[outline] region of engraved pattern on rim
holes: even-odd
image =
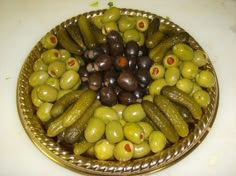
[[[161,152],[147,157],[126,162],[106,161],[101,161],[81,156],[76,158],[71,151],[67,151],[52,138],[47,137],[45,132],[35,114],[35,109],[31,101],[30,93],[31,88],[28,82],[29,77],[33,70],[33,65],[43,51],[42,45],[38,42],[31,51],[25,61],[20,72],[17,85],[17,104],[19,116],[23,126],[29,137],[32,141],[39,149],[42,152],[50,159],[66,168],[79,173],[107,175],[135,175],[156,172],[170,166],[186,156],[201,143],[210,130],[216,116],[219,98],[219,91],[218,80],[215,86],[209,90],[211,101],[209,106],[204,110],[204,114],[201,120],[196,124],[194,129],[191,132],[188,137],[182,139],[175,144]],[[127,15],[140,16],[144,16],[150,19],[157,17],[161,19],[161,23],[165,23],[178,31],[184,31],[183,29],[169,20],[157,15],[151,13],[137,10],[121,8],[121,13]],[[50,31],[56,33],[61,27],[65,27],[69,24],[78,22],[79,15],[67,20],[58,25]],[[103,9],[82,14],[89,18],[100,15],[105,11]],[[189,43],[194,49],[201,49],[200,45],[191,36]],[[212,71],[216,78],[216,73],[210,60],[209,59],[206,68]]]

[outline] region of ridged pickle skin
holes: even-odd
[[[94,91],[90,90],[86,90],[86,91],[82,93],[80,97],[77,101],[73,106],[71,110],[66,114],[63,120],[63,126],[68,127],[70,126],[78,120],[83,114],[86,110],[86,109],[90,107],[93,102],[95,101],[96,97],[96,93]]]
[[[162,94],[168,98],[172,101],[176,103],[180,104],[186,107],[192,114],[195,119],[200,119],[203,113],[201,107],[195,102],[191,96],[180,90],[174,86],[167,86],[162,89],[161,94]]]
[[[166,137],[170,142],[174,143],[178,141],[179,139],[179,137],[177,133],[172,125],[166,118],[164,115],[155,104],[147,100],[144,100],[142,103],[142,105],[148,118],[152,120],[150,121],[153,121]]]
[[[184,137],[186,137],[189,133],[189,129],[188,125],[184,120],[180,113],[178,111],[173,103],[168,99],[165,96],[161,95],[156,95],[154,98],[154,102],[160,109],[165,115],[174,127],[179,136]]]

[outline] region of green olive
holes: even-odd
[[[140,38],[138,42],[137,40],[137,42],[139,46],[143,46],[145,42],[145,37],[144,33],[140,32],[139,31],[139,36]]]
[[[122,15],[118,22],[119,29],[121,32],[125,32],[126,30],[133,29],[135,27],[136,23],[136,22],[135,18],[131,17],[132,16]]]
[[[66,69],[69,70],[73,70],[77,72],[78,72],[79,68],[80,70],[80,65],[77,59],[73,57],[69,57],[71,58],[66,59],[65,63],[66,61]]]
[[[55,49],[50,49],[48,50],[43,53],[42,52],[42,57],[43,61],[45,64],[49,64],[55,61],[60,59],[61,57],[59,50]]]
[[[46,82],[46,84],[47,84],[57,89],[58,90],[60,90],[60,86],[59,79],[53,77],[49,77]]]
[[[101,106],[97,108],[96,108],[94,113],[94,117],[99,119],[103,121],[105,124],[109,124],[107,123],[113,120],[119,120],[119,117],[116,111],[110,107],[106,106]]]
[[[85,139],[89,142],[96,142],[101,139],[104,134],[105,130],[105,123],[101,120],[97,118],[91,118],[88,122],[86,129],[85,127],[84,135]]]
[[[136,25],[136,29],[139,31],[144,32],[148,29],[149,25],[149,21],[148,18],[142,17],[140,17],[137,21]]]
[[[180,77],[180,70],[176,67],[169,67],[171,68],[167,68],[165,73],[165,77],[166,83],[170,86],[174,86],[176,84]]]
[[[123,133],[123,129],[121,123],[117,120],[112,120],[114,121],[110,121],[106,126],[105,135],[107,140],[111,143],[117,143],[123,140],[124,136]]]
[[[177,81],[179,82],[176,83],[176,87],[181,90],[188,94],[190,94],[192,92],[193,88],[193,82],[191,80],[184,78]]]
[[[37,90],[37,94],[40,100],[41,99],[42,101],[49,102],[54,102],[57,98],[58,93],[57,89],[49,85],[45,84],[41,85],[40,85]]]
[[[148,139],[149,136],[154,129],[153,128],[148,122],[141,121],[137,123],[140,127],[141,126],[144,132],[144,139]]]
[[[80,77],[78,73],[73,70],[69,70],[65,72],[64,72],[60,79],[60,87],[65,90],[67,90],[73,88],[78,82],[79,80],[80,82]]]
[[[149,94],[153,96],[155,95],[159,95],[161,91],[162,88],[167,85],[167,84],[166,80],[162,78],[163,79],[159,79],[155,80],[150,84],[149,89]]]
[[[147,156],[150,152],[151,151],[150,148],[149,144],[145,141],[140,144],[134,144],[134,151],[133,158],[141,158]]]
[[[106,35],[110,32],[113,31],[119,31],[117,24],[114,22],[108,22],[104,24],[102,28],[102,32],[105,36]]]
[[[136,122],[140,121],[145,118],[146,115],[142,106],[140,103],[137,103],[129,105],[124,109],[123,116],[124,120],[128,122]]]
[[[163,65],[155,63],[155,64],[152,65],[149,70],[150,75],[152,79],[159,79],[164,77],[165,73],[165,69]]]
[[[140,40],[140,36],[138,31],[135,29],[128,29],[130,30],[126,30],[123,35],[123,39],[125,43],[130,42],[128,41],[133,41],[138,42]]]
[[[42,59],[37,59],[39,60],[36,60],[33,66],[33,70],[36,72],[37,71],[47,71],[48,70],[48,66],[44,63]]]
[[[177,44],[173,46],[172,50],[175,55],[179,57],[182,61],[191,61],[193,58],[193,49],[188,45],[184,43],[177,43]]]
[[[62,75],[66,70],[66,66],[64,62],[62,61],[53,61],[55,62],[50,63],[48,67],[48,72],[51,77],[60,78]]]
[[[204,66],[207,62],[208,57],[206,53],[202,50],[197,50],[195,51],[194,52],[194,56],[192,62],[199,67],[200,67]]]
[[[57,37],[52,33],[50,32],[46,34],[41,40],[41,42],[44,48],[49,49],[55,48],[58,42]]]
[[[167,140],[164,134],[160,131],[154,131],[150,134],[149,138],[149,142],[150,148],[153,153],[156,153],[161,151],[165,148],[167,141]]]
[[[111,144],[108,140],[104,139],[102,139],[96,143],[94,147],[95,155],[97,159],[102,160],[107,160],[111,158],[112,158],[113,154],[114,146],[114,144]]]
[[[144,132],[142,128],[143,127],[140,127],[137,123],[129,122],[128,123],[127,122],[123,128],[124,132],[124,136],[130,141],[135,144],[139,144],[143,142],[144,140]]]
[[[173,54],[169,54],[165,56],[163,60],[163,64],[165,67],[166,68],[173,67],[177,67],[178,66],[180,62],[178,57]]]
[[[102,20],[103,23],[111,22],[115,22],[116,21],[120,18],[121,14],[119,8],[115,7],[112,7],[108,9],[104,12]]]
[[[120,119],[124,118],[123,117],[123,112],[126,107],[125,105],[121,104],[116,104],[112,106],[112,110],[113,108],[117,113]]]
[[[48,122],[46,121],[50,120],[51,116],[51,109],[53,105],[52,103],[44,103],[40,105],[37,111],[37,115],[42,122]]]
[[[205,108],[210,102],[210,97],[209,93],[204,90],[200,90],[196,91],[193,95],[193,98],[200,106]]]
[[[45,71],[36,71],[32,73],[29,78],[29,84],[33,87],[35,87],[41,85],[45,83],[49,77],[48,73]]]
[[[216,81],[216,79],[212,72],[208,70],[203,70],[201,71],[200,71],[198,75],[196,77],[196,81],[200,86],[205,88],[209,88],[215,85]]]
[[[37,92],[38,87],[36,87],[32,90],[31,95],[31,99],[33,104],[37,107],[38,107],[42,104],[45,103],[40,99],[39,98]]]
[[[180,69],[181,73],[184,78],[191,79],[195,78],[198,73],[198,68],[194,63],[190,61],[185,61],[187,62],[183,62],[180,67]]]
[[[70,59],[71,55],[69,51],[64,49],[60,49],[59,51],[61,59],[64,61],[66,61],[69,57]]]
[[[132,159],[134,151],[134,148],[133,143],[129,142],[131,141],[125,140],[123,141],[122,141],[115,145],[114,152],[114,156],[116,160],[121,161],[130,161],[128,160]]]

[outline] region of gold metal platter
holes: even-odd
[[[72,151],[69,151],[64,148],[53,138],[49,138],[46,134],[46,132],[42,125],[36,116],[35,112],[35,108],[32,103],[30,94],[31,90],[29,83],[29,78],[33,70],[33,64],[40,56],[44,49],[39,41],[30,52],[23,65],[19,75],[17,87],[17,105],[20,119],[25,130],[32,141],[47,157],[66,168],[79,173],[95,175],[137,175],[147,173],[153,173],[172,165],[186,156],[201,143],[210,130],[216,117],[219,99],[219,91],[218,80],[213,88],[208,89],[211,98],[210,103],[204,110],[204,113],[201,119],[197,123],[188,136],[180,140],[175,144],[159,153],[139,159],[137,159],[125,162],[111,161],[103,161],[81,156],[76,158]],[[143,16],[152,19],[156,17],[160,18],[161,23],[165,23],[178,31],[185,31],[183,29],[169,20],[155,14],[138,10],[128,9],[120,9],[122,14],[136,16]],[[51,30],[52,32],[57,33],[60,27],[65,27],[72,23],[77,23],[80,14],[63,22]],[[103,14],[105,10],[99,10],[82,14],[89,18]],[[193,37],[190,37],[188,44],[195,49],[202,49]],[[208,59],[206,67],[208,69],[214,74],[217,79],[213,66],[210,60]]]

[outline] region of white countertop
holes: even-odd
[[[235,150],[236,142],[236,110],[235,106],[236,98],[236,59],[235,55],[236,49],[236,0],[148,0],[113,0],[115,6],[129,8],[138,9],[155,13],[164,17],[168,16],[174,22],[182,27],[194,37],[207,52],[211,59],[218,76],[220,88],[220,99],[218,111],[216,119],[210,132],[201,144],[189,155],[182,160],[172,166],[152,175],[165,176],[215,176],[217,175],[236,176],[236,154]],[[47,158],[31,141],[24,130],[19,118],[16,105],[16,86],[19,72],[25,59],[32,48],[41,37],[52,28],[63,21],[84,12],[99,9],[108,8],[107,4],[110,0],[98,0],[99,4],[97,8],[89,5],[95,0],[69,0],[65,1],[61,0],[0,0],[0,49],[1,53],[0,60],[0,116],[1,120],[0,131],[0,175],[5,176],[21,175],[28,176],[74,176],[78,174],[64,168]]]

